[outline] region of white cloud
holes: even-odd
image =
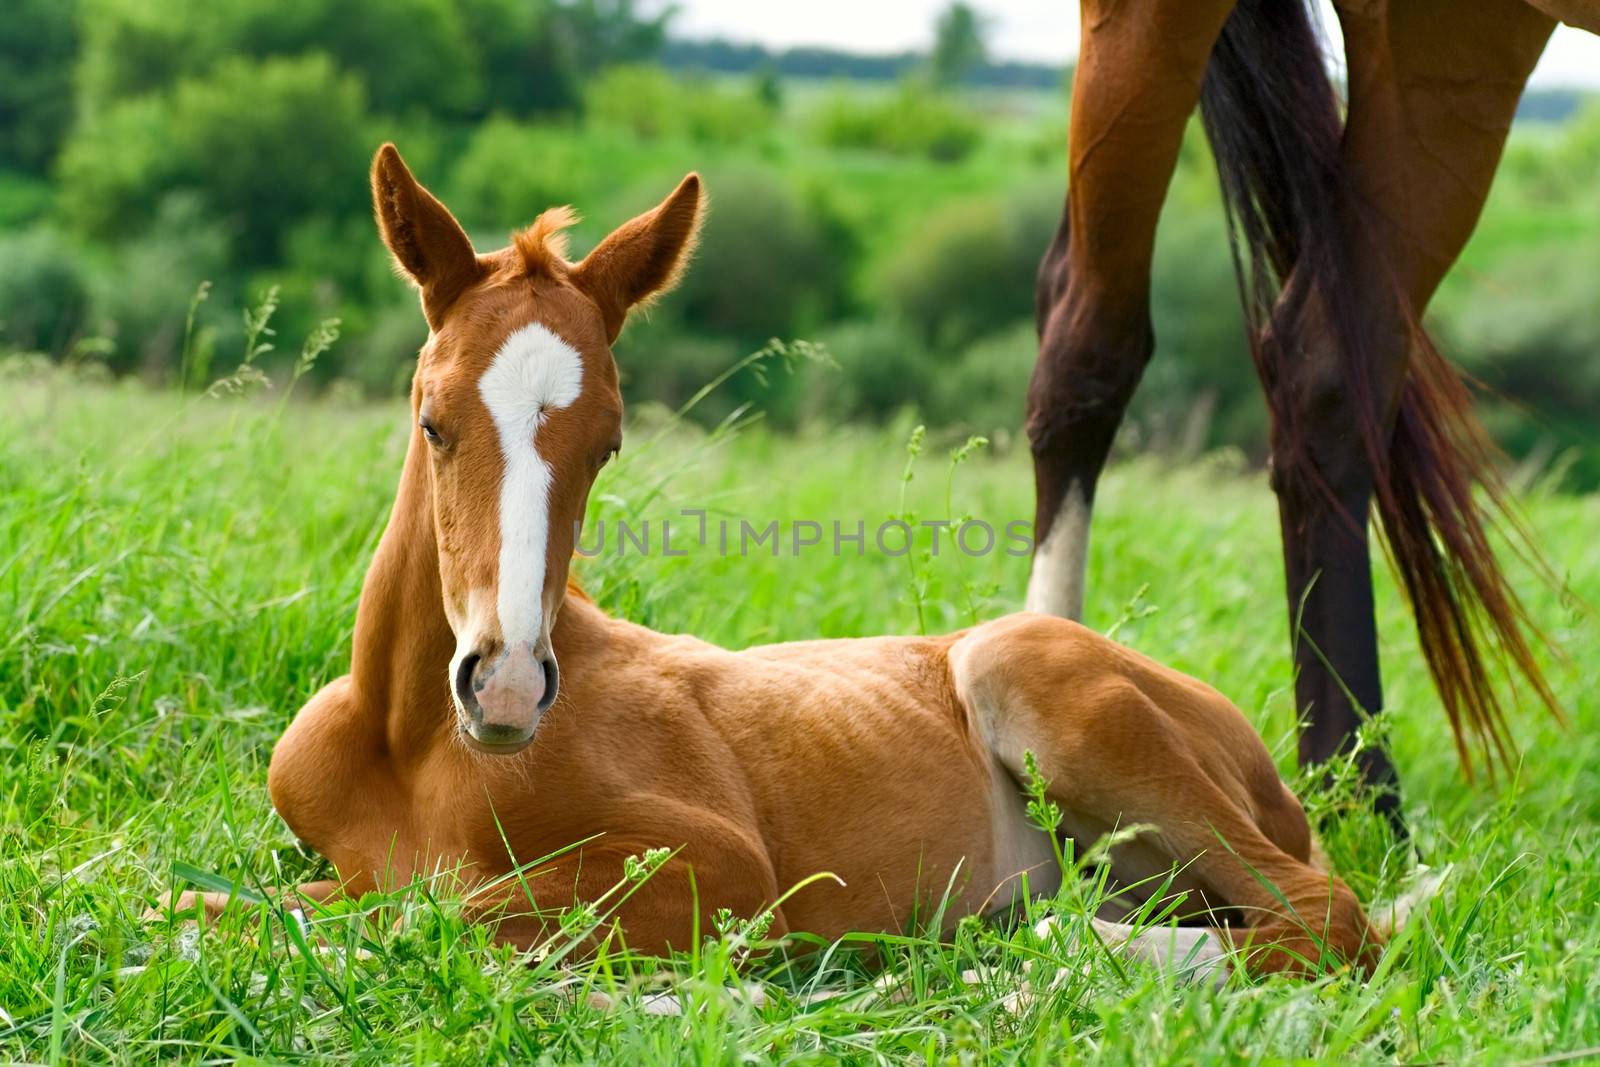
[[[931,39],[933,22],[949,0],[806,0],[797,4],[775,0],[679,0],[680,13],[673,26],[680,35],[697,37],[720,36],[779,48],[801,45],[819,45],[861,52],[890,52],[925,48]],[[974,6],[989,20],[991,49],[997,57],[1053,63],[1066,63],[1077,51],[1079,32],[1078,5],[1072,0],[975,0]],[[1558,30],[1531,81],[1537,87],[1568,86],[1600,87],[1600,38],[1566,26]],[[1324,24],[1335,25],[1331,10],[1324,0]]]

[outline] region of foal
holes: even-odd
[[[1124,886],[1169,873],[1196,913],[1237,915],[1245,929],[1226,932],[1256,970],[1375,960],[1378,940],[1350,889],[1310,865],[1307,820],[1246,718],[1217,692],[1061,618],[1018,614],[950,635],[805,642],[732,651],[611,618],[567,581],[575,534],[595,475],[621,445],[622,407],[611,349],[629,309],[670,287],[694,241],[702,196],[693,174],[655,209],[621,226],[578,264],[566,261],[558,231],[572,216],[549,211],[504,250],[478,256],[455,220],[386,144],[371,175],[380,231],[399,266],[417,284],[430,331],[413,380],[411,438],[392,515],[364,584],[355,625],[352,670],[309,700],[272,753],[271,800],[293,831],[336,864],[341,880],[302,887],[314,899],[393,886],[443,867],[459,867],[503,938],[529,945],[545,930],[540,916],[597,897],[623,879],[628,858],[662,846],[678,850],[618,911],[628,945],[651,952],[685,948],[718,908],[749,917],[771,908],[773,933],[896,929],[949,886],[951,917],[1010,904],[1022,886],[1050,893],[1061,880],[1050,840],[1029,824],[1018,780],[1032,751],[1073,836],[1085,846],[1116,825],[1151,824],[1158,829],[1114,849],[1113,874]],[[482,888],[524,860],[554,854],[585,841],[486,902]],[[812,883],[779,903],[780,893],[822,870],[843,882]]]

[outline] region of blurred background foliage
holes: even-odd
[[[404,388],[424,329],[412,295],[393,275],[370,224],[365,168],[377,143],[392,139],[485,248],[553,203],[574,203],[587,217],[573,236],[580,253],[619,221],[651,205],[691,168],[704,173],[713,202],[699,256],[682,289],[627,333],[618,349],[629,397],[675,404],[770,336],[820,340],[835,364],[807,364],[736,382],[707,418],[752,401],[781,425],[887,419],[910,407],[933,425],[1014,440],[1033,356],[1032,275],[1055,225],[1064,186],[1068,72],[989,60],[974,12],[955,4],[930,31],[927,55],[874,57],[674,39],[669,8],[626,0],[10,0],[0,51],[0,349],[103,362],[110,372],[171,384],[189,367],[233,366],[244,342],[240,311],[275,284],[282,296],[265,370],[283,376],[316,323],[337,316],[344,337],[315,367],[311,384],[388,396]],[[1478,234],[1430,316],[1446,350],[1480,382],[1487,420],[1512,454],[1537,467],[1560,462],[1578,486],[1600,485],[1595,415],[1600,403],[1600,103],[1567,93],[1530,99]],[[1261,456],[1267,424],[1245,349],[1210,157],[1192,129],[1162,224],[1153,293],[1158,346],[1121,447],[1184,453],[1227,445]],[[212,288],[198,309],[185,365],[186,317],[202,280]]]

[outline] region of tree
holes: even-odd
[[[969,4],[957,0],[944,10],[936,22],[934,46],[929,59],[930,71],[935,83],[949,85],[959,81],[985,60],[986,53],[984,21]]]
[[[559,5],[553,0],[461,0],[461,17],[478,52],[485,88],[481,114],[522,116],[578,110],[581,100],[581,76],[566,44]]]
[[[6,5],[4,33],[0,33],[0,166],[12,166],[34,173],[44,173],[53,158],[72,120],[72,67],[78,44],[75,5],[67,0],[17,0]]]
[[[754,88],[757,99],[770,110],[776,112],[782,109],[784,98],[784,90],[781,73],[776,63],[769,59],[756,69],[754,76]]]
[[[206,218],[221,222],[229,230],[234,263],[256,267],[280,262],[284,241],[296,225],[314,216],[341,218],[360,217],[367,200],[365,173],[372,140],[362,84],[357,76],[339,70],[327,55],[314,53],[299,57],[229,58],[205,75],[183,78],[169,93],[151,94],[116,103],[79,126],[65,147],[59,167],[63,212],[81,231],[105,241],[141,233],[166,197],[181,190],[197,198]]]
[[[418,114],[454,118],[481,110],[484,92],[478,51],[468,37],[458,0],[154,0],[84,0],[83,41],[78,76],[80,115],[91,119],[132,98],[167,91],[186,79],[205,78],[227,60],[301,56],[315,51],[329,56],[342,72],[357,76],[374,111],[389,114]]]
[[[677,10],[669,5],[653,17],[640,14],[638,0],[568,0],[555,8],[554,30],[568,50],[578,71],[586,75],[610,63],[636,63],[654,59],[660,52],[665,42],[668,23]]]

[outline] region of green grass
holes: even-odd
[[[1526,760],[1512,783],[1465,786],[1392,581],[1379,580],[1392,734],[1418,844],[1431,863],[1456,865],[1444,891],[1367,984],[1334,974],[1316,982],[1234,980],[1222,990],[1192,986],[1079,946],[967,923],[949,945],[914,936],[870,941],[910,995],[874,994],[869,970],[845,953],[751,969],[767,998],[757,1006],[733,993],[737,938],[713,939],[698,957],[666,964],[519,958],[463,926],[452,903],[417,891],[388,901],[384,922],[319,919],[326,945],[297,939],[277,912],[258,926],[232,917],[203,931],[139,919],[171,884],[214,877],[253,888],[297,881],[314,867],[270,810],[263,783],[271,746],[305,696],[346,668],[352,614],[367,558],[386,518],[407,428],[404,408],[189,399],[55,377],[4,382],[0,468],[0,1060],[144,1060],[152,1056],[480,1063],[493,1056],[554,1062],[1020,1061],[1510,1061],[1600,1046],[1600,700],[1600,636],[1579,601],[1600,602],[1600,499],[1534,495],[1527,515],[1569,590],[1522,582],[1536,616],[1570,657],[1554,674],[1573,721],[1565,731],[1529,712],[1516,718]],[[1254,719],[1287,773],[1294,773],[1288,655],[1273,503],[1262,477],[1222,457],[1178,470],[1132,461],[1111,472],[1096,517],[1089,623],[1222,688]],[[945,550],[938,559],[780,557],[589,560],[580,571],[605,606],[648,624],[737,646],[775,639],[917,630],[956,626],[1018,607],[1026,561],[1000,556],[966,560]],[[665,518],[694,505],[755,519],[880,520],[899,509],[908,426],[779,437],[753,426],[735,437],[674,429],[646,446],[662,419],[637,412],[622,462],[604,476],[594,503],[599,515]],[[1013,445],[980,452],[954,471],[954,507],[997,523],[1030,515],[1027,455]],[[1363,896],[1391,891],[1410,864],[1371,817],[1347,810],[1328,835],[1335,858]],[[945,516],[950,442],[930,442],[914,467],[906,505],[923,517]],[[1003,1007],[1026,965],[1032,978],[1062,972],[1060,987],[1017,1014]],[[692,1018],[651,1017],[634,994],[672,984]]]

